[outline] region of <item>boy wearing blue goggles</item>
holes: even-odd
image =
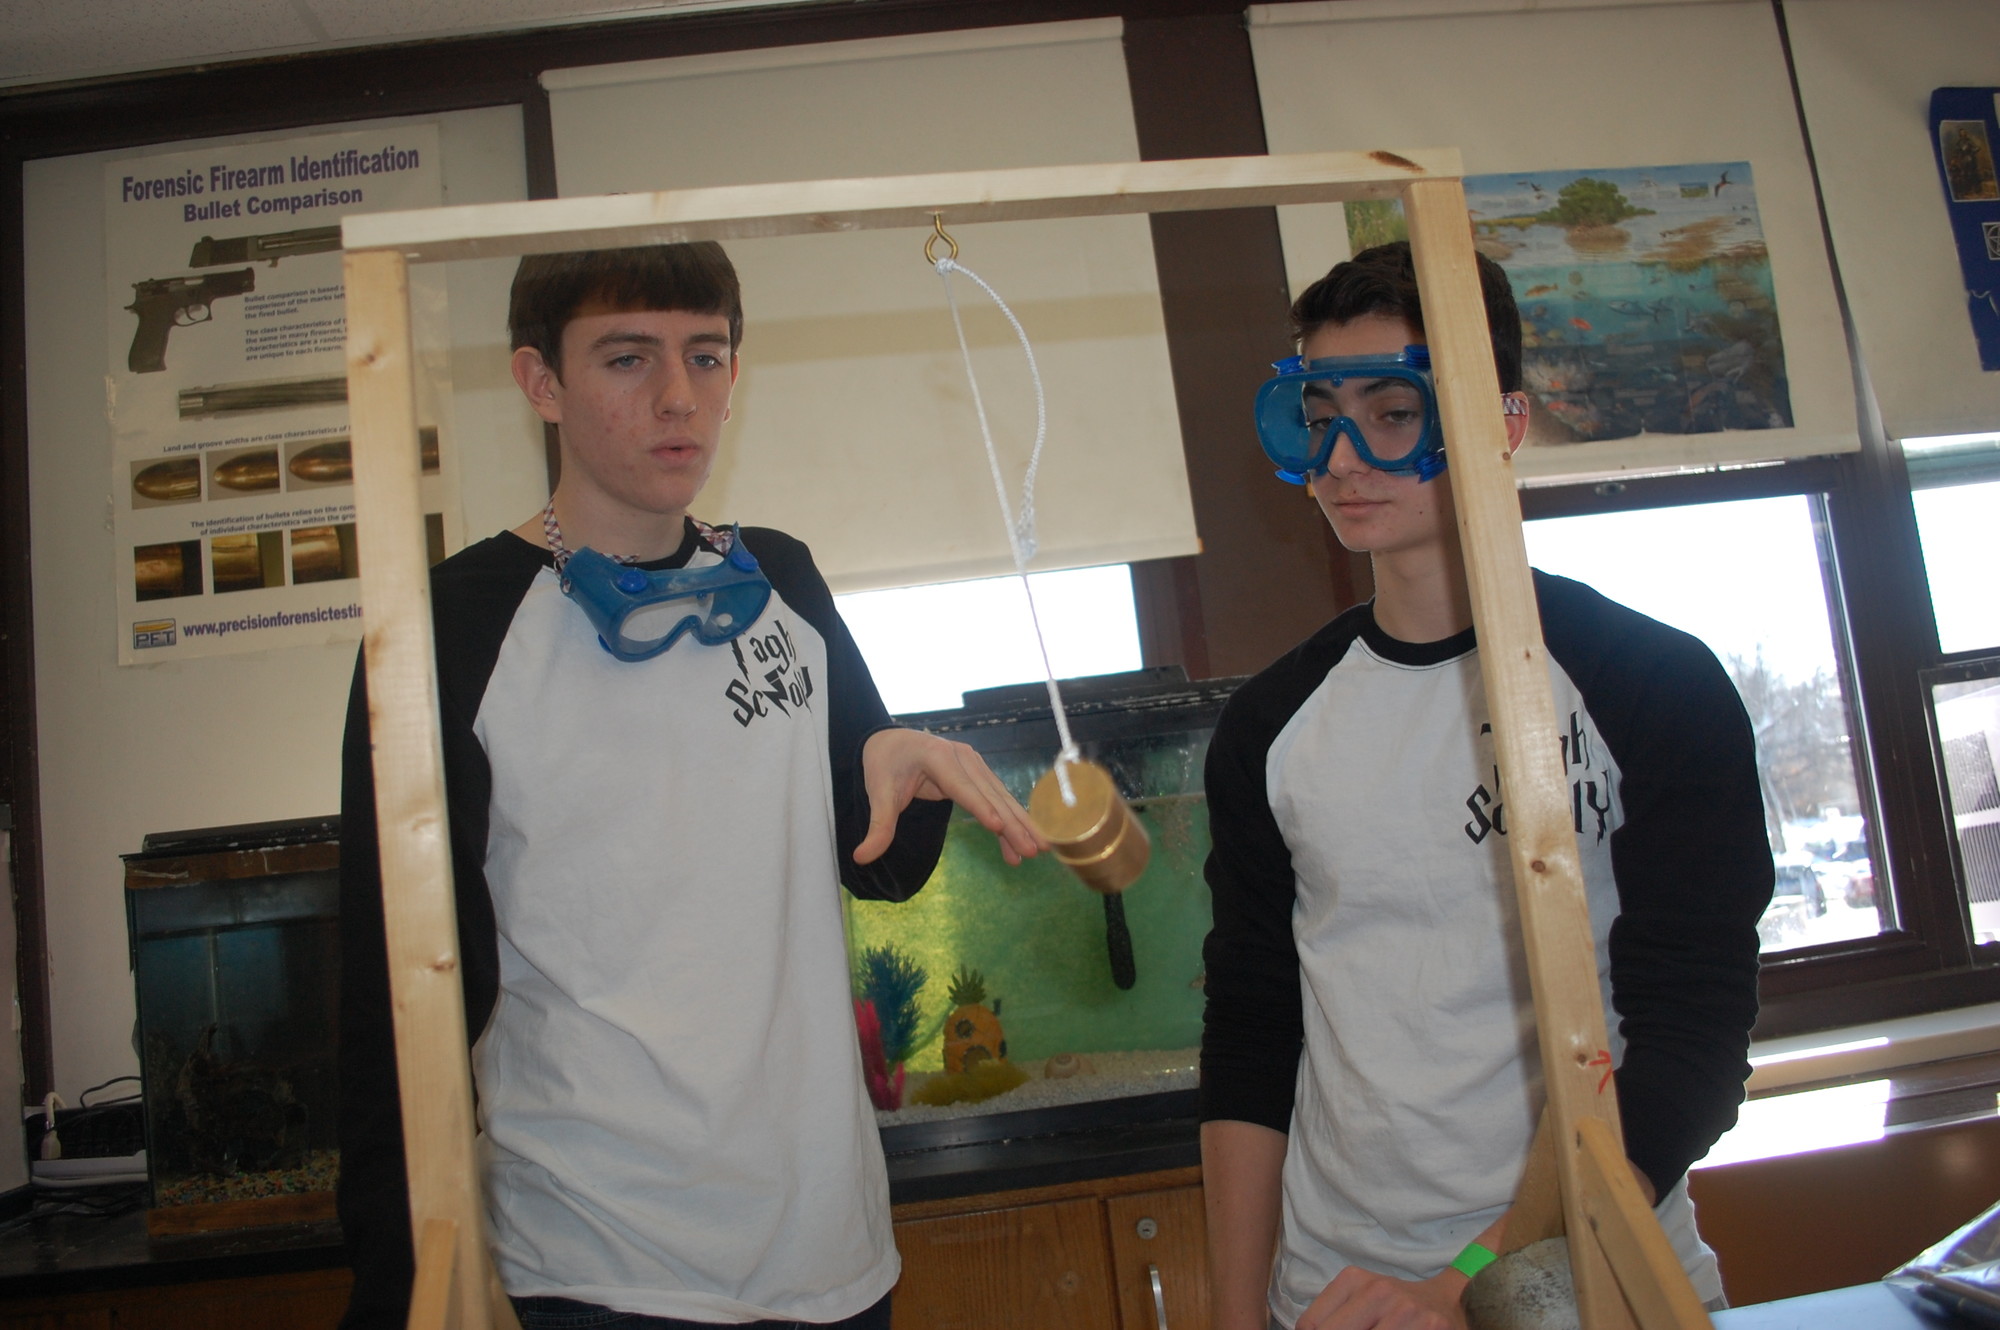
[[[1278,466],[1277,477],[1302,486],[1324,471],[1337,442],[1345,436],[1362,462],[1375,469],[1429,480],[1445,467],[1428,347],[1411,344],[1394,356],[1290,357],[1273,364],[1277,374],[1259,389],[1255,406],[1258,435],[1266,454]]]
[[[533,410],[558,432],[560,476],[542,513],[455,554],[432,570],[439,719],[471,1070],[478,1097],[483,1200],[495,1268],[526,1330],[620,1319],[799,1323],[886,1330],[897,1266],[884,1165],[858,1045],[839,895],[905,900],[932,875],[955,803],[992,831],[1013,863],[1048,846],[974,749],[894,724],[805,544],[771,528],[710,526],[691,516],[724,441],[743,327],[738,276],[720,245],[708,242],[526,257],[516,275],[509,312],[513,374]],[[346,1323],[353,1330],[402,1327],[411,1295],[411,1250],[365,680],[356,679],[343,758],[340,1209],[356,1279]]]
[[[1307,486],[1345,549],[1370,556],[1373,597],[1347,610],[1238,689],[1214,729],[1206,761],[1213,930],[1207,939],[1201,1116],[1213,1321],[1218,1327],[1462,1325],[1466,1282],[1500,1242],[1539,1112],[1539,1058],[1520,1036],[1535,1019],[1519,966],[1504,802],[1413,260],[1407,243],[1364,250],[1307,290],[1292,309],[1298,351],[1256,395],[1259,442],[1284,481]],[[1604,1089],[1615,1083],[1630,1166],[1700,1297],[1714,1305],[1722,1286],[1687,1199],[1684,1172],[1733,1123],[1757,1001],[1758,923],[1774,881],[1751,729],[1728,675],[1702,643],[1563,578],[1534,578],[1570,789],[1587,906],[1616,1015]],[[1483,257],[1479,268],[1510,450],[1527,434],[1520,319],[1503,270]]]

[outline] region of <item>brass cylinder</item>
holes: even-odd
[[[189,456],[155,462],[138,471],[133,480],[134,491],[140,496],[158,502],[176,502],[200,497],[200,458]]]
[[[1085,761],[1070,764],[1066,771],[1076,803],[1065,804],[1060,781],[1054,767],[1040,779],[1031,794],[1028,810],[1032,821],[1053,846],[1057,858],[1089,888],[1105,895],[1120,893],[1138,879],[1150,860],[1150,841],[1144,829],[1120,795],[1110,774],[1097,763]]]
[[[134,550],[135,589],[137,598],[142,600],[183,595],[186,591],[187,569],[182,545],[174,543],[138,546]]]
[[[292,475],[301,480],[317,483],[351,482],[353,471],[350,439],[336,438],[315,444],[299,451],[291,458],[288,468]]]
[[[273,448],[243,453],[219,464],[215,469],[213,477],[215,484],[231,490],[243,492],[256,492],[278,490],[280,483],[277,449]]]

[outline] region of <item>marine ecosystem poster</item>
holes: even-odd
[[[360,637],[358,565],[346,390],[341,218],[352,213],[436,206],[443,198],[437,126],[417,124],[144,154],[106,163],[104,179],[107,355],[106,412],[111,434],[111,504],[119,661],[133,665]],[[456,531],[455,506],[446,503],[449,385],[442,355],[425,353],[443,342],[443,278],[412,281],[412,302],[420,353],[419,400],[424,495],[434,555]]]
[[[1499,262],[1510,277],[1524,323],[1524,385],[1534,400],[1529,441],[1556,445],[1628,438],[1644,434],[1687,434],[1788,428],[1794,423],[1777,307],[1751,167],[1744,161],[1471,176],[1464,181],[1477,250]],[[1347,204],[1348,237],[1355,250],[1407,235],[1398,203]]]

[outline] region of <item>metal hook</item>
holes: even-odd
[[[949,247],[948,258],[955,261],[959,254],[959,245],[942,226],[942,212],[933,212],[934,223],[933,234],[925,240],[923,253],[927,261],[934,266],[938,261],[934,251],[938,240],[943,240]]]

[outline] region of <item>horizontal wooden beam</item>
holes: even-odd
[[[948,226],[990,222],[1396,198],[1410,181],[1461,176],[1461,157],[1456,149],[1415,149],[1115,163],[720,187],[362,214],[345,218],[342,235],[347,250],[396,250],[413,263],[679,242],[924,227],[940,212]]]

